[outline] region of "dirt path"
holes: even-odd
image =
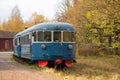
[[[12,52],[7,53],[9,52],[0,52],[0,80],[63,80],[59,78],[52,75],[43,73],[38,71],[33,71],[35,70],[28,69],[23,66],[19,64],[17,64],[13,61],[10,60],[10,55],[12,55]]]

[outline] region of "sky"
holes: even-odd
[[[19,6],[18,7],[21,13],[21,17],[22,17],[24,21],[27,21],[32,14],[32,13],[37,12],[39,14],[43,15],[47,18],[50,19],[54,19],[55,17],[55,13],[57,9],[58,5],[59,7],[60,2],[62,2],[62,0],[0,0],[0,21],[6,20],[10,17],[12,10],[15,6]]]

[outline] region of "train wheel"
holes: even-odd
[[[47,66],[50,68],[54,68],[55,66],[55,65],[54,61],[49,61]]]
[[[47,66],[48,62],[47,60],[40,60],[42,61],[38,61],[38,65],[39,67],[43,67]]]

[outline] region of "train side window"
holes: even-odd
[[[20,43],[20,38],[21,37],[17,38],[17,45],[21,44]]]
[[[51,31],[45,31],[44,34],[44,41],[51,41]]]
[[[25,41],[24,37],[23,35],[22,40],[23,46],[25,42]]]
[[[37,41],[37,33],[35,32],[34,31],[32,35],[34,39],[34,41]]]
[[[52,34],[54,35],[53,40],[56,42],[61,42],[61,32],[60,31],[56,31]]]
[[[43,31],[39,31],[38,34],[38,41],[44,41],[44,32]]]
[[[26,34],[24,37],[24,44],[26,44]]]
[[[23,44],[29,44],[29,35],[25,35],[24,39],[25,37],[25,43]]]
[[[22,44],[22,37],[20,37],[20,44]]]
[[[17,39],[15,39],[15,47],[17,44]]]
[[[21,37],[21,44],[23,44],[23,37]]]
[[[27,44],[30,44],[29,35],[27,35]]]
[[[21,44],[23,45],[25,43],[24,36],[22,36],[21,39],[22,39]]]
[[[20,44],[22,44],[22,37],[20,37]]]
[[[27,41],[27,36],[25,36],[25,44],[27,44],[28,40]]]

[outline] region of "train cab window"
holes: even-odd
[[[44,34],[44,41],[51,41],[51,32],[49,31],[45,31]]]
[[[61,32],[60,31],[56,31],[52,34],[54,35],[53,40],[55,42],[61,42]]]
[[[38,34],[38,41],[44,41],[44,32],[43,31],[39,31]]]
[[[75,41],[75,36],[74,32],[69,32],[65,31],[67,32],[63,32],[63,41],[66,42],[71,42]]]
[[[50,31],[46,31],[42,32],[44,31],[39,31],[38,34],[38,41],[51,41],[51,32]]]

